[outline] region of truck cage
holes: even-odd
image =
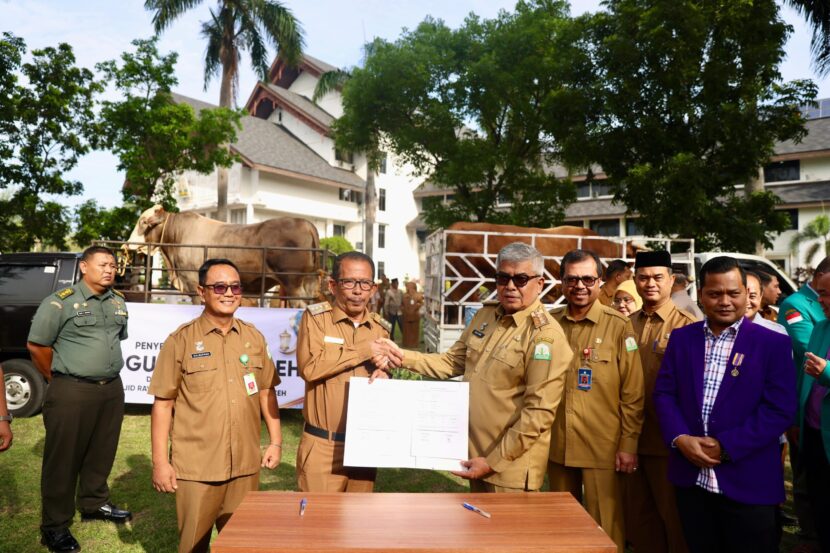
[[[590,250],[592,241],[612,242],[620,245],[620,250],[624,255],[629,245],[646,246],[650,249],[670,251],[675,268],[694,278],[695,269],[694,256],[694,239],[658,238],[640,236],[618,237],[540,234],[529,232],[501,232],[441,229],[428,236],[425,245],[425,270],[424,287],[425,309],[423,336],[427,352],[442,352],[449,348],[459,337],[473,315],[485,302],[496,299],[494,276],[496,271],[496,252],[490,253],[489,243],[493,237],[508,237],[513,241],[525,242],[535,247],[540,239],[562,238],[576,240],[577,248]],[[561,294],[552,302],[547,300],[557,293],[556,287],[561,284],[559,276],[551,274],[548,262],[561,263],[562,255],[546,255],[542,252],[545,263],[543,289],[541,295],[546,308],[551,309],[564,304],[564,298]],[[448,238],[453,235],[476,235],[481,237],[483,244],[482,251],[464,253],[447,251]],[[615,258],[633,263],[633,257],[622,256],[614,258],[601,258],[604,265]],[[449,299],[455,291],[462,295],[459,299]],[[472,275],[464,276],[459,268]]]
[[[99,240],[92,244],[107,247],[115,251],[119,277],[114,288],[122,292],[128,301],[150,303],[166,296],[195,298],[197,293],[179,290],[173,286],[174,274],[197,273],[200,267],[167,267],[160,248],[185,248],[201,250],[203,261],[212,257],[224,257],[234,261],[233,256],[228,254],[228,250],[253,250],[261,253],[261,271],[244,271],[240,266],[240,276],[244,282],[247,276],[259,281],[259,290],[255,293],[243,290],[243,305],[256,305],[262,307],[281,307],[290,302],[319,302],[323,289],[321,285],[334,254],[327,249],[319,248],[278,247],[239,245],[182,244],[161,242],[138,242]],[[266,257],[273,252],[313,252],[317,269],[313,272],[278,272],[267,270]],[[313,278],[317,280],[316,295],[281,295],[280,285],[266,287],[268,279],[281,281],[280,277],[292,277]]]

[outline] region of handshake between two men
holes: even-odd
[[[401,367],[403,360],[403,351],[396,343],[389,339],[379,338],[371,342],[372,359],[375,369],[372,374],[370,380],[374,380],[374,378],[388,378],[388,374],[391,369]]]

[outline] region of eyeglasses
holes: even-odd
[[[214,284],[205,284],[204,287],[207,288],[211,288],[215,294],[221,296],[225,295],[229,287],[233,295],[241,295],[242,291],[242,287],[240,283],[229,284],[225,283],[216,283]]]
[[[359,285],[360,289],[364,291],[369,291],[374,286],[374,282],[371,280],[364,280],[350,279],[346,278],[337,280],[338,285],[342,288],[346,290],[354,289],[356,285]]]
[[[514,284],[517,288],[523,288],[531,280],[539,277],[542,275],[527,275],[523,273],[512,275],[500,272],[495,275],[496,283],[500,286],[506,286],[512,280]]]
[[[599,279],[598,277],[590,276],[567,276],[562,279],[564,284],[568,287],[575,287],[580,280],[585,286],[589,288],[593,286]]]
[[[613,305],[619,306],[619,305],[636,303],[634,298],[628,297],[626,298],[616,298],[612,301]]]

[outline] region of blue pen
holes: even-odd
[[[299,516],[303,516],[307,505],[307,501],[305,497],[300,501],[300,505]]]
[[[461,504],[464,508],[474,512],[489,519],[491,517],[490,513],[487,512],[482,510],[475,506],[465,502]]]

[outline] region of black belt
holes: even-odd
[[[76,376],[58,372],[53,372],[52,375],[54,377],[65,378],[76,382],[100,385],[105,385],[110,383],[117,379],[120,375],[115,376],[110,378],[99,379]]]
[[[312,425],[306,422],[304,425],[304,432],[308,433],[314,436],[328,440],[332,440],[336,442],[345,442],[346,433],[330,432],[321,428]]]

